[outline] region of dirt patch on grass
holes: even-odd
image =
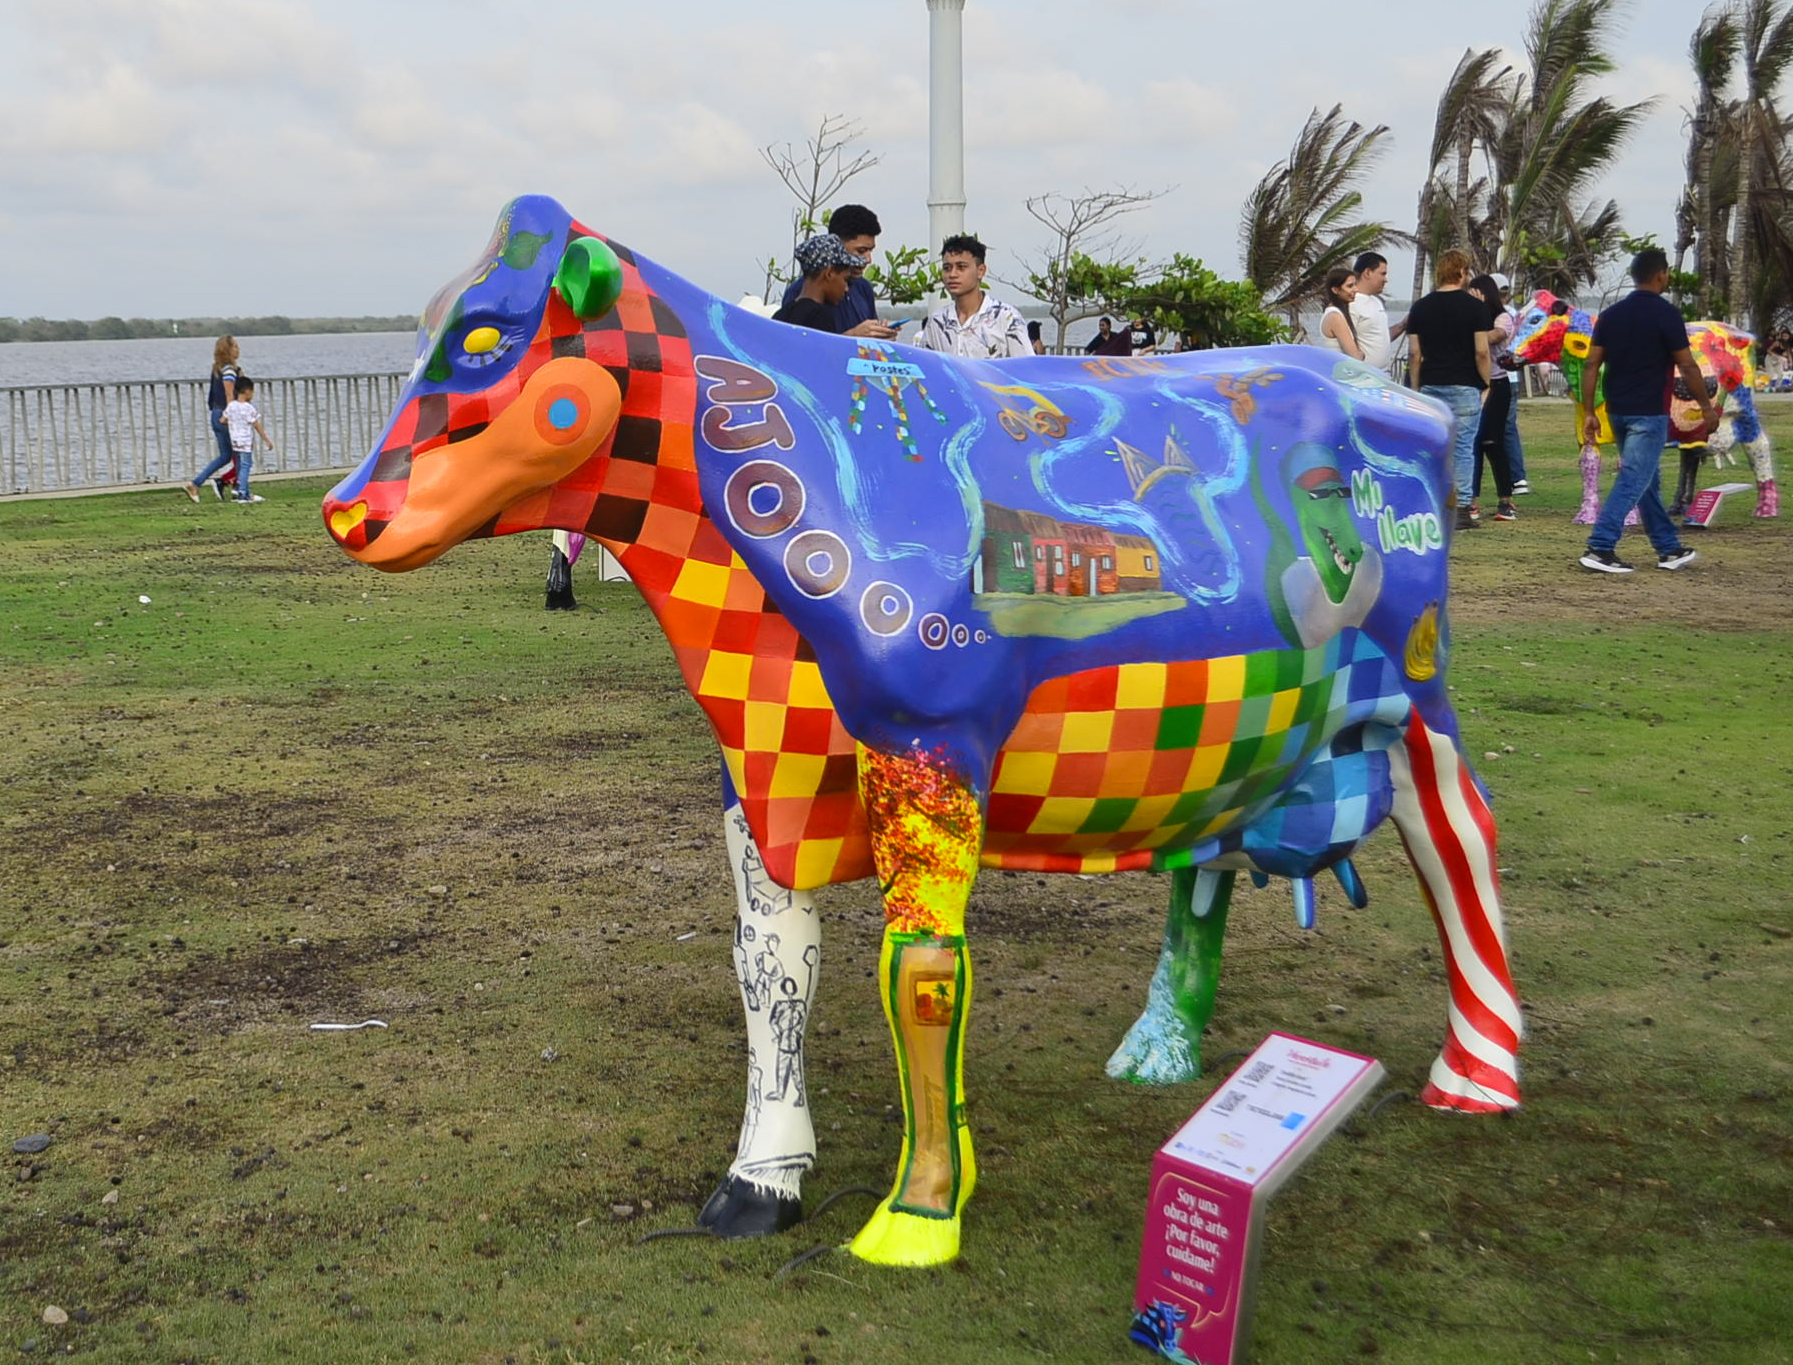
[[[1578,621],[1626,626],[1645,620],[1661,625],[1730,631],[1760,630],[1785,623],[1793,596],[1793,522],[1757,520],[1738,507],[1736,524],[1683,535],[1700,556],[1694,564],[1674,573],[1658,571],[1648,542],[1628,532],[1619,552],[1637,571],[1624,577],[1589,572],[1578,565],[1588,528],[1571,524],[1563,514],[1546,512],[1528,519],[1524,506],[1519,523],[1485,525],[1482,530],[1458,534],[1464,544],[1453,550],[1451,616],[1457,627],[1527,622]]]
[[[274,1019],[289,1021],[298,1015],[316,1021],[361,1022],[374,1008],[369,1002],[371,985],[360,978],[366,969],[421,951],[436,935],[431,931],[317,942],[296,940],[239,953],[209,954],[192,959],[175,971],[151,978],[146,984],[175,1023],[219,1035],[236,1033]]]

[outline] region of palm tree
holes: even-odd
[[[1715,8],[1705,12],[1690,41],[1688,54],[1696,75],[1697,99],[1689,118],[1688,181],[1677,211],[1676,271],[1680,270],[1689,245],[1695,248],[1694,269],[1707,289],[1718,287],[1724,242],[1713,184],[1713,167],[1726,115],[1722,94],[1730,79],[1741,39],[1732,12]]]
[[[1334,265],[1351,263],[1358,254],[1402,235],[1383,222],[1355,220],[1363,198],[1354,185],[1380,154],[1387,126],[1370,129],[1343,118],[1339,104],[1324,114],[1314,108],[1286,160],[1273,167],[1249,194],[1243,207],[1240,236],[1245,275],[1264,297],[1266,309],[1285,309],[1292,328],[1298,328],[1299,302],[1319,292],[1326,274]]]
[[[1783,123],[1774,105],[1774,93],[1793,59],[1793,8],[1782,8],[1782,0],[1738,0],[1735,12],[1738,35],[1738,54],[1744,88],[1743,99],[1734,106],[1733,121],[1739,145],[1739,173],[1733,235],[1729,298],[1730,318],[1747,327],[1754,302],[1751,249],[1759,228],[1752,216],[1754,195],[1760,181],[1778,171],[1785,152]]]
[[[1579,213],[1572,206],[1646,116],[1652,101],[1619,106],[1603,96],[1587,98],[1587,85],[1616,68],[1605,47],[1622,8],[1616,0],[1539,0],[1529,18],[1524,43],[1531,70],[1515,81],[1494,156],[1495,184],[1485,236],[1498,243],[1501,268],[1513,276],[1521,273],[1528,252],[1559,250],[1572,257],[1580,230],[1608,216],[1606,208]]]
[[[1486,154],[1499,137],[1514,75],[1510,66],[1497,67],[1499,49],[1465,50],[1441,95],[1436,114],[1429,161],[1418,207],[1413,298],[1423,294],[1427,259],[1438,255],[1447,225],[1450,243],[1466,246],[1471,239],[1472,209],[1487,193],[1471,185],[1470,176],[1474,150],[1479,144]],[[1455,192],[1447,192],[1437,176],[1440,166],[1454,153],[1456,160]]]

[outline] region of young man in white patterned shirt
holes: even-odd
[[[1033,354],[1024,318],[1013,307],[989,296],[983,289],[986,248],[975,236],[960,234],[947,238],[942,247],[942,275],[949,302],[928,317],[916,344],[938,352],[982,359],[1016,358]]]

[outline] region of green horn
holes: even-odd
[[[602,316],[616,303],[623,289],[622,265],[615,253],[604,241],[594,237],[580,237],[573,240],[565,250],[554,279],[554,286],[578,318],[588,321]]]

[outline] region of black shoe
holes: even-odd
[[[1516,510],[1510,500],[1501,500],[1493,517],[1494,521],[1515,521],[1517,517]]]
[[[1664,570],[1678,570],[1693,562],[1697,557],[1697,553],[1692,549],[1681,547],[1674,551],[1658,554],[1657,567]]]
[[[1613,552],[1590,549],[1584,552],[1579,561],[1583,567],[1596,571],[1613,574],[1633,573],[1633,566],[1619,559]]]
[[[1458,508],[1455,526],[1456,530],[1480,529],[1480,523],[1468,507]]]

